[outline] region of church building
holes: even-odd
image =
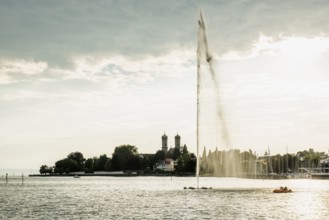
[[[181,146],[181,137],[177,132],[177,135],[175,137],[175,147],[173,148],[168,149],[168,137],[164,132],[164,135],[162,137],[162,150],[166,153],[166,157],[169,158],[173,158],[174,152],[176,148],[177,151],[178,149],[181,154],[183,151],[184,146],[186,146],[187,145]]]

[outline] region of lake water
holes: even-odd
[[[23,187],[20,179],[9,179],[9,183],[5,185],[5,179],[0,177],[0,219],[329,219],[329,180],[255,180],[231,178],[200,178],[200,186],[213,187],[213,189],[205,190],[184,190],[183,187],[196,186],[196,179],[191,177],[84,177],[77,179],[70,177],[33,177],[25,178]],[[271,190],[282,185],[292,189],[294,193],[280,194],[274,194]]]

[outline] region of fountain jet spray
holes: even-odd
[[[209,50],[204,21],[201,10],[198,21],[198,28],[197,51],[197,136],[197,154],[198,156],[196,174],[198,179],[199,177],[199,139],[200,131],[199,133],[200,107],[200,97],[201,73],[201,63],[206,61],[211,74],[211,77],[214,84],[215,95],[216,101],[216,106],[217,114],[221,128],[222,132],[221,134],[227,148],[230,146],[230,141],[226,124],[224,118],[223,112],[220,100],[218,79],[215,73],[214,67],[213,58]]]

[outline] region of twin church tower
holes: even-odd
[[[164,135],[162,137],[162,149],[166,154],[168,151],[168,137],[164,132]],[[181,137],[177,134],[175,137],[175,148],[179,148],[178,149],[182,148],[181,145]]]

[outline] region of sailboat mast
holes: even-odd
[[[286,172],[287,174],[289,170],[289,166],[288,168],[289,165],[288,160],[289,159],[288,152],[288,147],[286,144]]]

